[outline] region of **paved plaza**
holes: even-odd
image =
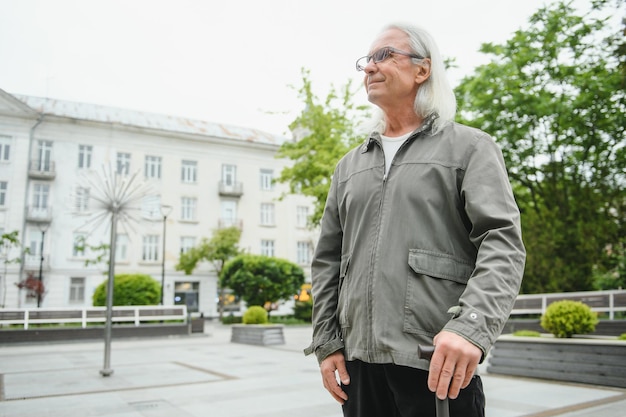
[[[311,332],[309,327],[285,327],[285,345],[266,347],[230,343],[230,327],[207,321],[204,334],[154,339],[113,340],[111,351],[112,377],[102,377],[99,372],[104,364],[104,341],[0,346],[0,417],[341,417],[341,408],[323,389],[315,358],[303,356],[302,349],[309,344]],[[488,417],[626,417],[626,390],[493,375],[483,373]]]

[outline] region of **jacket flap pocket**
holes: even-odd
[[[409,265],[416,273],[466,284],[474,269],[474,265],[470,263],[449,255],[421,250],[411,249],[409,252]]]

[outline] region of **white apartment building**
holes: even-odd
[[[285,138],[251,129],[101,106],[10,94],[0,89],[0,234],[18,231],[22,248],[0,247],[0,308],[91,306],[94,289],[105,280],[108,267],[106,259],[94,263],[98,254],[78,251],[75,243],[84,238],[91,247],[111,243],[111,218],[101,207],[106,184],[118,181],[118,190],[139,197],[136,209],[118,216],[115,255],[115,274],[144,273],[164,282],[163,305],[186,304],[191,312],[209,317],[217,316],[217,277],[211,264],[202,262],[190,276],[175,270],[180,254],[208,238],[219,228],[234,225],[242,229],[240,247],[250,253],[280,257],[299,264],[307,275],[317,232],[307,228],[307,219],[312,210],[311,200],[303,196],[289,195],[280,200],[287,188],[272,181],[290,161],[276,159],[276,152]],[[32,292],[17,286],[30,276],[43,282],[46,293],[38,300]]]

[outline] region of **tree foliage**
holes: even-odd
[[[220,279],[222,286],[230,288],[250,306],[264,306],[268,311],[272,309],[271,305],[281,300],[292,298],[298,291],[305,281],[304,272],[298,265],[283,259],[258,255],[247,254],[238,256],[225,263]]]
[[[619,29],[606,17],[615,13],[611,2],[597,1],[589,12],[578,15],[571,3],[558,2],[540,9],[531,17],[529,28],[517,30],[511,39],[502,45],[482,44],[481,51],[491,56],[491,62],[476,69],[474,74],[463,79],[456,91],[459,101],[460,121],[481,128],[494,136],[502,148],[517,199],[521,209],[525,241],[528,253],[523,292],[567,291],[592,289],[592,269],[606,264],[606,248],[620,243],[625,235],[626,186],[624,133],[626,126],[626,104],[624,62],[624,41]]]
[[[157,305],[160,301],[161,287],[159,283],[149,275],[141,274],[120,274],[114,276],[113,305],[117,306],[138,305]],[[92,297],[93,306],[106,306],[107,279],[96,288]]]
[[[220,276],[224,265],[228,260],[243,252],[238,247],[241,235],[241,230],[236,227],[226,227],[228,228],[217,229],[210,240],[205,238],[201,242],[198,246],[191,248],[188,252],[181,254],[179,261],[174,269],[184,271],[187,275],[191,274],[199,262],[204,261],[210,262],[213,266],[218,277]],[[223,316],[224,304],[224,288],[218,278],[218,289],[219,293],[218,302],[218,309],[220,320]]]
[[[184,271],[187,275],[191,274],[199,262],[203,261],[207,261],[211,263],[219,276],[225,262],[231,258],[239,255],[241,251],[238,246],[241,235],[241,230],[236,227],[229,227],[227,228],[217,229],[213,234],[212,239],[203,238],[200,244],[195,247],[191,248],[188,252],[181,254],[178,264],[174,267],[177,271]]]
[[[337,162],[345,153],[363,139],[356,134],[356,128],[361,118],[367,115],[366,106],[356,106],[352,101],[353,94],[350,81],[338,92],[333,86],[325,99],[322,103],[313,92],[308,70],[302,69],[302,85],[298,91],[299,98],[304,101],[304,110],[289,126],[295,140],[286,142],[279,149],[277,157],[290,159],[294,163],[284,168],[278,177],[277,182],[288,183],[290,192],[309,196],[314,199],[314,211],[309,220],[312,225],[318,225],[321,218],[330,184],[330,180]]]

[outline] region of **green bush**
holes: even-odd
[[[626,340],[626,333],[624,333],[622,334],[618,337],[618,340]]]
[[[245,324],[268,324],[268,313],[263,307],[259,306],[250,306],[245,312],[242,317],[242,322]]]
[[[160,293],[161,287],[159,283],[149,275],[141,274],[119,274],[114,277],[113,305],[117,306],[138,305],[157,305],[160,301]],[[106,306],[106,295],[107,279],[98,286],[93,295],[92,300],[94,306]]]
[[[294,307],[294,317],[300,320],[307,322],[312,322],[312,310],[313,302],[311,298],[306,301],[296,301]]]
[[[518,330],[513,333],[514,336],[527,337],[540,337],[541,335],[541,333],[533,330]]]
[[[568,338],[575,334],[585,334],[593,332],[598,321],[597,315],[585,304],[578,301],[566,300],[562,300],[550,304],[541,318],[541,324],[542,328],[560,338]]]
[[[241,324],[242,322],[242,317],[240,316],[235,316],[235,315],[231,313],[231,314],[223,316],[222,319],[222,324],[228,325],[235,324]]]

